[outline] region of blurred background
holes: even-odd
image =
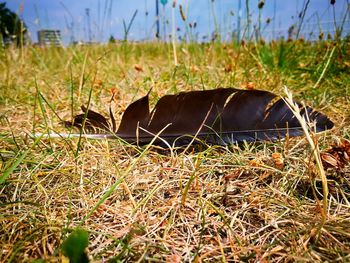
[[[349,0],[250,0],[132,0],[86,0],[82,1],[62,0],[12,0],[3,2],[3,7],[18,15],[19,21],[23,21],[23,28],[27,28],[27,41],[34,43],[49,41],[60,45],[115,42],[126,40],[131,41],[152,41],[156,40],[169,41],[173,38],[177,41],[193,41],[197,42],[220,41],[226,42],[230,41],[255,40],[263,39],[267,41],[274,39],[302,38],[312,41],[322,39],[347,36],[350,28]],[[8,42],[12,39],[2,36],[4,42]]]

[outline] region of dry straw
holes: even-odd
[[[322,224],[324,224],[327,218],[328,196],[329,191],[328,190],[327,178],[325,173],[320,155],[320,150],[318,146],[317,139],[313,131],[312,124],[309,123],[305,117],[301,115],[301,110],[297,103],[294,102],[292,94],[286,86],[284,89],[286,96],[288,97],[284,98],[285,101],[292,111],[294,115],[298,120],[302,128],[308,142],[311,148],[312,153],[316,162],[320,178],[322,182],[323,197],[323,201],[322,220],[323,218]]]

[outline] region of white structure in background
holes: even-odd
[[[44,46],[61,46],[62,44],[61,34],[60,30],[48,30],[44,29],[46,30],[39,30],[38,33],[38,39],[39,45]]]

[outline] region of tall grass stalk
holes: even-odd
[[[88,50],[85,54],[83,63],[80,77],[79,81],[78,92],[78,96],[77,101],[80,101],[80,98],[85,81],[85,71],[87,59],[88,59],[89,52]]]
[[[175,13],[176,1],[173,1],[172,8],[172,43],[173,51],[174,65],[177,66],[178,64],[178,62],[176,50],[176,37],[175,20]]]
[[[249,0],[245,0],[246,12],[246,24],[247,36],[247,40],[250,40],[250,15],[249,4]]]
[[[123,20],[124,36],[124,41],[127,42],[128,40],[128,36],[131,28],[138,12],[137,8],[134,12],[130,21],[127,26],[126,23],[124,19]]]
[[[342,39],[341,38],[343,32],[345,23],[350,11],[350,1],[348,0],[347,1],[344,14],[341,23],[341,25],[337,27],[336,22],[337,21],[333,22],[335,23],[335,31],[336,33],[335,38],[338,42]],[[334,4],[333,6],[333,11],[334,9]],[[335,20],[335,18],[333,19]]]
[[[301,13],[301,17],[300,17],[297,31],[296,35],[296,39],[298,39],[303,25],[305,15],[307,11],[308,7],[310,3],[310,0],[306,0],[305,5],[304,4],[303,9]]]
[[[220,43],[222,41],[221,37],[222,38],[221,34],[220,25],[217,18],[215,10],[215,6],[214,1],[211,1],[211,2],[210,6],[213,19],[215,28],[215,34],[214,38],[215,36],[214,42],[216,42]]]
[[[333,57],[334,51],[336,50],[336,46],[334,46],[331,51],[329,56],[320,76],[315,84],[314,83],[313,89],[316,89],[319,85],[322,80],[325,76],[325,74],[328,68]]]
[[[76,149],[75,154],[76,159],[78,155],[81,147],[82,137],[84,130],[88,113],[89,108],[90,106],[92,94],[92,88],[90,88],[88,100],[87,105],[87,109],[84,114],[82,125],[82,129],[80,130],[80,134],[77,145]]]
[[[320,178],[322,182],[323,199],[322,200],[323,204],[322,208],[323,210],[321,214],[322,216],[322,226],[326,222],[328,214],[328,192],[329,194],[327,178],[323,166],[320,154],[320,150],[318,146],[317,140],[313,133],[312,129],[305,118],[301,115],[301,111],[298,105],[293,101],[293,97],[291,92],[285,86],[285,93],[287,97],[284,99],[285,101],[292,111],[294,115],[298,120],[303,130],[307,140],[311,148],[312,153],[316,162]]]
[[[179,8],[181,18],[184,23],[185,28],[186,32],[185,39],[183,41],[189,42],[193,42],[191,29],[190,28],[188,24],[188,3],[187,1],[186,11],[184,11],[184,9],[182,5],[180,3]]]

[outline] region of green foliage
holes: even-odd
[[[272,42],[268,45],[260,45],[257,49],[261,60],[263,65],[265,65],[268,69],[273,70],[277,70],[281,72],[286,72],[295,70],[297,68],[299,56],[298,55],[299,51],[304,49],[298,49],[297,45],[299,44],[296,41],[292,42],[286,42],[282,40],[277,42]],[[305,54],[302,56],[305,57]]]
[[[28,152],[27,151],[23,153],[18,155],[17,159],[12,163],[10,167],[8,167],[0,177],[0,184],[4,183],[6,179],[10,176],[17,167],[23,160],[26,156]]]
[[[13,42],[17,44],[17,45],[24,44],[25,39],[24,38],[27,32],[27,28],[24,22],[19,18],[17,14],[13,12],[6,7],[6,3],[0,3],[0,31],[2,38],[2,40],[6,43],[11,43]]]
[[[28,154],[30,150],[30,149],[25,151],[17,153],[17,154],[13,162],[7,167],[5,167],[5,170],[1,176],[0,174],[0,185],[6,182],[6,179],[13,173],[26,157]],[[32,148],[36,146],[41,140],[41,136],[39,136],[34,142],[32,146]]]
[[[85,251],[85,249],[88,245],[88,233],[86,230],[80,229],[78,228],[69,235],[67,239],[63,242],[62,246],[62,250],[64,254],[64,255],[68,257],[70,261],[70,263],[85,263],[89,262],[88,256],[87,255]]]

